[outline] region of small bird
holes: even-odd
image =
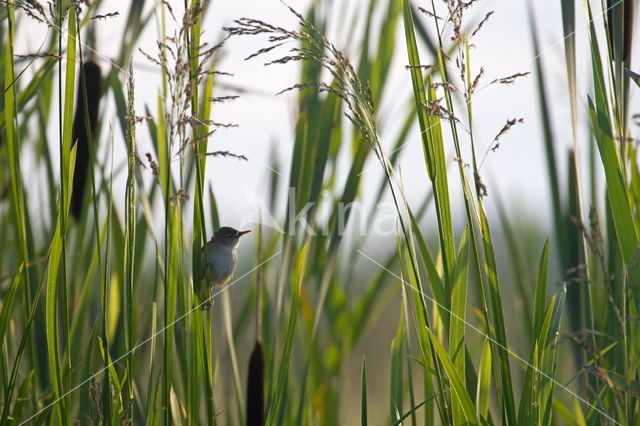
[[[205,247],[202,248],[201,252],[202,274],[201,278],[206,280],[201,286],[201,299],[208,301],[203,304],[203,310],[208,309],[213,303],[207,300],[210,287],[217,286],[223,286],[232,278],[238,263],[237,249],[240,237],[247,234],[252,231],[239,231],[231,227],[224,226],[218,229],[214,234]]]

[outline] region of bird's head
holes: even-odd
[[[247,234],[252,231],[248,230],[244,231],[239,231],[231,227],[225,227],[220,228],[216,231],[211,239],[211,242],[218,243],[230,247],[235,247],[238,245],[240,237]]]

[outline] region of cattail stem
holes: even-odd
[[[246,414],[247,426],[264,426],[264,357],[261,343],[257,340],[251,354],[249,362],[248,379],[247,393]]]

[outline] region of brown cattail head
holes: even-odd
[[[77,143],[76,160],[71,201],[71,212],[77,221],[82,213],[83,197],[88,169],[91,160],[89,156],[89,145],[96,135],[100,99],[102,92],[102,79],[100,66],[91,60],[83,64],[78,84],[76,110],[73,124],[72,143]]]
[[[622,4],[618,5],[614,5],[612,0],[607,0],[607,7],[606,11],[607,15],[607,25],[609,44],[611,51],[613,55],[612,60],[615,56],[615,30],[613,27],[615,8],[618,7],[622,8]]]
[[[264,358],[261,343],[257,340],[250,357],[249,363],[248,378],[247,397],[246,412],[247,426],[264,426],[264,420]]]
[[[633,34],[634,5],[634,0],[625,0],[624,5],[624,30],[623,53],[623,61],[629,61],[632,44]]]
[[[619,29],[614,27],[618,17],[622,19],[622,23],[623,27],[621,32],[622,40],[622,61],[628,61],[630,56],[633,34],[634,0],[607,0],[608,36],[614,61],[617,57],[616,38],[616,33]]]

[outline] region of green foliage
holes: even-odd
[[[57,2],[54,9],[38,8],[37,2],[5,2],[0,5],[0,78],[4,87],[0,102],[0,424],[245,424],[245,381],[251,345],[261,344],[261,377],[266,424],[343,424],[349,419],[363,424],[637,424],[640,420],[639,282],[640,178],[629,99],[630,83],[639,77],[629,69],[633,2],[585,2],[588,52],[576,40],[578,17],[574,0],[560,1],[568,98],[556,94],[545,71],[535,18],[529,11],[535,58],[534,70],[552,217],[550,225],[530,216],[514,217],[514,203],[489,200],[477,148],[486,146],[474,132],[474,105],[482,73],[472,76],[472,54],[483,47],[473,36],[488,19],[472,22],[468,10],[483,7],[475,2],[370,1],[356,12],[346,45],[336,46],[328,36],[336,27],[330,18],[344,3],[316,1],[304,15],[284,6],[281,10],[297,19],[300,28],[289,29],[257,19],[240,18],[222,32],[257,43],[252,57],[268,58],[268,66],[300,65],[299,82],[282,91],[297,90],[290,168],[284,171],[275,153],[269,165],[273,172],[262,187],[271,212],[287,210],[282,233],[259,224],[252,255],[242,257],[235,280],[210,292],[213,308],[203,311],[202,250],[215,228],[233,221],[219,212],[215,189],[232,182],[208,181],[206,170],[216,162],[246,160],[244,156],[216,149],[216,130],[232,125],[218,122],[218,105],[235,97],[222,95],[225,43],[212,43],[219,29],[203,29],[209,2],[190,1],[181,6],[132,0],[123,20],[126,24],[111,67],[105,67],[103,103],[115,107],[114,117],[103,116],[87,161],[91,182],[80,218],[67,220],[77,154],[73,137],[74,101],[88,97],[81,64],[99,50],[95,44],[110,16],[95,16],[100,2]],[[158,22],[157,52],[141,52],[161,76],[157,98],[141,100],[132,58],[150,22]],[[373,199],[372,217],[379,202],[390,198],[397,221],[394,244],[373,234],[372,218],[366,220],[367,236],[351,236],[357,217],[352,205]],[[555,132],[558,101],[565,98],[571,111],[572,147],[564,175]],[[15,35],[47,21],[49,32],[36,58],[17,58]],[[419,143],[425,160],[422,176],[402,176],[404,148]],[[591,54],[592,80],[589,89],[578,86],[577,56]],[[402,82],[408,91],[396,91],[389,85],[396,61],[408,64]],[[419,205],[407,200],[404,180],[423,182]],[[370,183],[367,167],[382,173],[382,182]],[[582,140],[577,129],[588,123],[593,137]],[[487,151],[518,121],[509,120]],[[588,119],[582,124],[580,99],[587,99]],[[405,107],[401,114],[381,114],[389,105]],[[593,152],[587,171],[580,171],[585,151]],[[523,73],[487,84],[513,83]],[[604,192],[593,182],[602,169]],[[140,151],[148,131],[149,153]],[[604,22],[591,11],[603,7]],[[534,235],[534,249],[524,236]]]

